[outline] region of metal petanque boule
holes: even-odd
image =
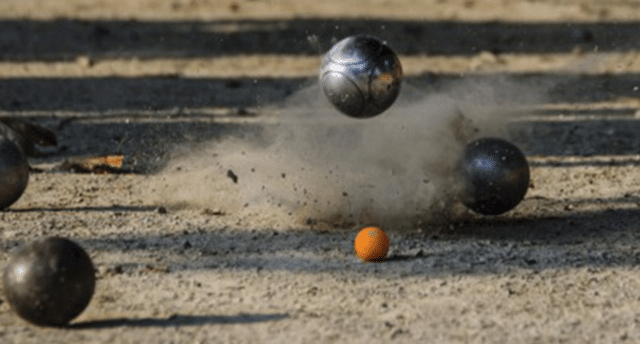
[[[79,245],[72,241],[58,237],[49,237],[36,240],[20,248],[10,259],[3,273],[3,283],[5,299],[16,313],[22,318],[33,324],[41,326],[64,326],[84,310],[93,296],[95,285],[95,274],[93,265],[89,256]]]

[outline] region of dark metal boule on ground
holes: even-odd
[[[27,186],[29,178],[29,165],[26,156],[14,142],[0,135],[0,209],[4,209],[15,202],[20,198]]]
[[[36,240],[20,248],[10,259],[3,272],[3,283],[5,299],[19,316],[33,324],[41,326],[63,326],[67,324],[84,310],[93,296],[95,285],[95,274],[93,265],[89,256],[79,245],[72,241],[58,237],[49,237]]]
[[[529,188],[530,174],[529,166],[525,156],[517,146],[503,139],[495,138],[481,138],[467,145],[459,162],[458,169],[462,185],[461,199],[464,204],[474,211],[486,215],[498,215],[514,208],[523,198]]]

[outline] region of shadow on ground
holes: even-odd
[[[5,112],[28,117],[50,117],[54,114],[83,117],[106,115],[115,111],[120,113],[128,111],[134,116],[141,111],[173,111],[179,114],[186,109],[192,110],[218,108],[252,108],[266,106],[283,106],[288,97],[298,91],[316,85],[316,78],[206,78],[150,77],[130,78],[107,77],[103,78],[5,78],[0,85],[0,107]],[[572,103],[585,104],[626,99],[640,98],[640,73],[630,73],[611,75],[587,75],[572,73],[499,73],[484,74],[439,74],[429,73],[406,77],[406,83],[425,96],[436,93],[445,94],[454,99],[467,99],[471,96],[484,97],[487,104],[504,105],[540,105],[541,101],[545,103]],[[29,114],[24,111],[42,111],[51,113]],[[521,90],[521,94],[515,94],[514,87]],[[407,88],[401,92],[409,92]]]
[[[158,21],[24,20],[0,20],[0,60],[10,61],[39,60],[73,60],[79,55],[89,55],[96,59],[111,58],[208,57],[248,54],[314,55],[326,51],[337,40],[353,34],[373,34],[387,41],[399,54],[416,55],[472,55],[484,50],[499,53],[546,53],[569,52],[576,49],[607,51],[639,50],[640,27],[635,22],[561,23],[529,22],[523,23],[404,20],[350,19],[346,20],[305,18],[285,20]]]
[[[172,327],[197,326],[217,324],[247,324],[270,321],[277,321],[287,318],[287,314],[240,314],[233,316],[203,316],[181,315],[175,315],[168,318],[121,318],[93,321],[80,322],[71,324],[67,328],[76,330],[95,329],[102,329],[122,327]]]
[[[256,80],[156,78],[37,79],[7,79],[0,83],[0,91],[4,96],[0,101],[4,116],[18,117],[53,130],[59,135],[59,149],[49,156],[50,161],[85,155],[124,154],[135,161],[134,172],[152,172],[162,167],[165,159],[176,145],[205,143],[231,137],[256,137],[267,123],[259,123],[265,116],[261,108],[250,108],[247,104],[256,105],[255,96],[260,95],[260,104],[282,112],[299,110],[287,110],[287,96],[307,86],[314,80],[302,78],[262,79]],[[488,92],[485,105],[499,108],[503,103],[506,108],[520,102],[514,98],[513,86],[522,87],[522,105],[535,105],[540,98],[549,103],[588,104],[596,102],[638,98],[638,74],[634,73],[611,76],[542,73],[530,74],[495,73],[487,75],[425,75],[408,78],[407,83],[415,90],[413,97],[441,94],[463,101],[469,97],[483,99],[483,92]],[[554,156],[634,155],[640,152],[640,141],[635,139],[640,127],[633,108],[608,110],[555,110],[506,113],[515,119],[524,115],[536,115],[510,125],[513,139],[526,154]],[[211,108],[226,108],[224,115],[211,114]],[[526,93],[528,88],[540,93],[532,96]],[[40,94],[56,94],[44,100]],[[558,144],[550,145],[542,140],[553,140]],[[314,108],[303,108],[312,113]]]

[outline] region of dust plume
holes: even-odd
[[[449,214],[456,203],[455,194],[454,166],[464,145],[480,135],[499,136],[507,117],[496,111],[496,97],[472,90],[474,85],[463,84],[446,93],[426,93],[406,84],[397,102],[383,114],[369,119],[355,119],[342,115],[330,105],[316,85],[296,93],[279,109],[276,123],[264,125],[260,130],[241,137],[212,142],[198,148],[186,147],[176,151],[175,157],[163,172],[154,177],[158,201],[168,206],[177,205],[207,208],[235,215],[256,226],[296,227],[326,223],[336,226],[368,225],[404,227],[441,219]],[[457,97],[453,90],[462,91],[463,97]]]

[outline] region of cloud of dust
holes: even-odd
[[[388,227],[417,226],[421,223],[442,220],[456,204],[455,193],[454,166],[464,145],[472,139],[482,136],[500,136],[508,117],[500,109],[521,90],[500,82],[500,87],[493,87],[485,82],[452,84],[445,93],[427,94],[405,83],[397,102],[381,115],[368,119],[353,119],[339,113],[325,98],[318,86],[309,87],[292,96],[278,111],[277,124],[264,124],[263,130],[247,136],[212,142],[197,148],[181,147],[166,169],[154,177],[154,188],[158,201],[167,206],[178,205],[215,209],[237,215],[256,226],[296,227],[326,223],[336,226],[373,225]],[[500,96],[486,92],[499,89]]]

